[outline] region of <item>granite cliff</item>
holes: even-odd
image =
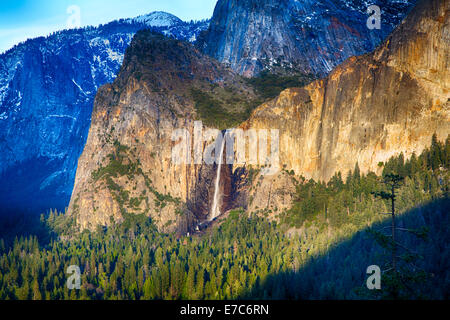
[[[351,56],[363,54],[372,51],[382,42],[403,19],[414,4],[415,0],[410,1],[382,0],[367,2],[356,0],[304,0],[300,1],[286,0],[218,0],[209,28],[199,38],[198,45],[204,52],[229,65],[237,72],[249,77],[257,74],[266,68],[274,72],[283,72],[287,69],[291,71],[313,74],[323,76],[327,74],[335,67]],[[369,17],[368,9],[369,5],[378,5],[381,10],[381,29],[369,29],[366,24]]]
[[[170,14],[162,12],[155,12],[140,17],[117,21],[100,26],[60,31],[49,36],[32,39],[20,44],[0,55],[0,151],[0,213],[5,212],[11,213],[21,211],[41,213],[53,208],[63,211],[68,205],[74,182],[77,162],[85,144],[91,120],[92,106],[98,88],[114,80],[122,64],[125,51],[137,30],[151,28],[166,35],[189,41],[195,41],[198,34],[208,26],[208,21],[187,23]]]
[[[75,185],[68,213],[73,214],[82,229],[93,229],[98,225],[107,225],[122,221],[130,214],[144,214],[151,217],[160,230],[185,232],[197,222],[207,219],[211,209],[214,179],[217,166],[213,164],[175,163],[172,156],[172,151],[177,142],[172,135],[176,129],[186,129],[193,135],[194,120],[205,120],[204,134],[209,124],[220,126],[221,115],[226,115],[224,125],[231,125],[228,121],[236,117],[238,123],[246,114],[245,106],[257,96],[241,77],[215,60],[202,54],[189,43],[177,41],[149,31],[142,31],[137,33],[126,53],[123,65],[117,79],[112,83],[100,88],[95,101],[90,130],[86,145],[78,165]],[[222,166],[221,193],[230,194],[232,175],[230,166]],[[224,199],[220,209],[229,209],[231,199]],[[213,119],[204,106],[214,109]],[[203,141],[200,145],[202,153],[208,145]]]
[[[280,130],[280,156],[282,167],[279,176],[293,171],[297,176],[327,181],[339,171],[344,176],[358,164],[362,172],[381,172],[383,162],[402,152],[407,157],[417,154],[430,145],[432,135],[436,132],[438,139],[445,141],[450,132],[450,67],[450,36],[449,1],[445,0],[420,1],[414,10],[383,44],[372,53],[350,58],[331,72],[329,76],[302,88],[293,88],[285,90],[275,99],[257,108],[243,127],[248,128],[276,128]],[[276,177],[262,177],[252,192],[252,196],[261,199],[249,207],[254,209],[266,201],[267,186],[280,179]],[[282,192],[286,187],[281,183],[278,188],[272,188],[274,193]],[[278,202],[284,203],[287,195],[282,194]],[[275,199],[272,208],[277,206]]]

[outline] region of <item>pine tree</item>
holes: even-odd
[[[391,204],[391,213],[381,213],[391,215],[392,221],[390,228],[391,234],[388,236],[379,231],[370,230],[376,241],[384,248],[391,252],[391,262],[388,269],[384,270],[383,275],[383,281],[385,288],[385,298],[400,299],[398,298],[407,297],[413,293],[414,289],[408,282],[419,282],[424,280],[426,273],[422,270],[417,272],[408,270],[407,265],[419,258],[419,255],[399,242],[397,238],[397,231],[407,232],[413,234],[418,237],[424,239],[427,237],[427,229],[423,228],[419,230],[407,229],[398,227],[396,221],[396,208],[395,204],[397,199],[397,190],[403,182],[404,178],[398,175],[392,174],[387,174],[384,178],[384,183],[388,186],[389,192],[384,191],[374,192],[375,196],[379,197],[386,200],[390,200]],[[399,255],[398,252],[401,249],[407,253]]]
[[[35,279],[32,286],[32,299],[35,300],[42,300],[42,297],[39,286],[37,279]]]
[[[441,146],[437,138],[436,132],[432,137],[432,143],[430,153],[430,162],[432,170],[434,170],[438,169],[442,161],[441,158]]]
[[[16,297],[20,300],[28,300],[30,297],[30,291],[29,284],[28,282],[24,282],[24,286],[20,288],[18,288],[16,287],[15,293]]]
[[[193,267],[192,265],[189,269],[185,286],[185,289],[183,295],[183,299],[192,299],[194,298],[195,286],[195,277],[196,275]]]
[[[360,183],[358,182],[360,182],[361,174],[358,162],[357,162],[355,166],[354,172],[353,175],[353,181]]]
[[[196,281],[196,291],[195,289],[196,295],[196,299],[200,300],[203,299],[204,293],[204,288],[205,274],[204,270],[200,270],[197,274]]]

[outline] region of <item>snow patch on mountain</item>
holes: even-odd
[[[169,27],[184,23],[183,21],[177,17],[169,13],[158,11],[145,15],[139,16],[135,18],[128,19],[125,21],[133,23],[134,22],[143,23],[151,27]]]
[[[114,21],[105,25],[60,31],[46,37],[38,37],[19,44],[0,55],[0,159],[0,212],[6,205],[38,212],[42,212],[51,207],[63,210],[70,200],[78,159],[86,141],[90,124],[94,98],[98,88],[107,83],[113,82],[122,64],[125,52],[137,31],[149,28],[153,30],[181,40],[189,41],[197,38],[198,34],[208,27],[210,21],[184,22],[172,15],[161,12],[156,12],[136,18]]]

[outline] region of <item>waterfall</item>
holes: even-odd
[[[216,175],[215,188],[213,201],[210,218],[210,221],[214,220],[217,217],[221,214],[220,211],[219,203],[220,199],[220,183],[221,167],[223,159],[223,155],[225,144],[225,139],[223,139],[221,146],[220,154],[219,156],[219,160],[217,164],[217,171]]]

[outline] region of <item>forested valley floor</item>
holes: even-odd
[[[390,202],[376,197],[373,192],[387,190],[382,178],[393,173],[403,178],[396,199],[399,228],[416,232],[399,232],[398,241],[402,243],[398,255],[410,268],[401,269],[406,280],[394,298],[405,299],[448,299],[450,291],[449,190],[449,171],[450,139],[442,143],[433,138],[431,146],[420,155],[413,155],[408,161],[401,155],[379,165],[384,169],[381,177],[373,173],[361,174],[358,166],[344,179],[339,172],[327,183],[311,181],[293,176],[297,183],[296,201],[292,209],[281,214],[277,222],[264,218],[264,212],[247,213],[243,210],[233,210],[225,222],[201,236],[187,237],[158,233],[151,221],[143,215],[126,215],[124,223],[108,229],[100,228],[95,232],[77,233],[73,219],[65,214],[54,212],[35,218],[25,215],[1,217],[0,229],[0,299],[131,299],[391,299],[390,292],[382,285],[381,291],[373,292],[366,289],[366,268],[371,265],[379,265],[381,269],[388,268],[391,254],[386,238],[380,237],[382,231],[389,235],[390,216],[380,214],[390,211]],[[81,290],[69,290],[66,284],[68,277],[67,268],[72,265],[79,266],[81,271]],[[391,286],[393,278],[383,277]]]

